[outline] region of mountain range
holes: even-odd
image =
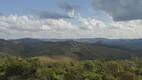
[[[57,42],[72,41],[80,42],[95,43],[110,44],[116,45],[131,44],[142,44],[142,39],[141,38],[139,39],[113,39],[99,38],[85,38],[71,39],[54,39],[56,38],[50,39],[39,39],[27,38],[23,38],[21,39],[11,39],[7,40],[10,41],[25,42]]]
[[[103,58],[108,60],[113,59],[127,59],[131,57],[131,56],[135,56],[142,57],[142,39],[138,39],[128,40],[130,39],[125,40],[103,39],[104,38],[90,39],[52,39],[38,39],[24,38],[24,39],[6,40],[0,39],[0,54],[13,55],[25,57],[29,57],[44,56],[60,56],[58,55],[74,58],[81,60],[85,60],[87,59],[92,60],[98,58]]]

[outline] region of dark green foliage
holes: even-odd
[[[142,80],[142,69],[141,64],[142,66],[142,62],[139,58],[135,57],[134,57],[130,60],[124,60],[110,61],[106,61],[102,59],[94,60],[89,60],[74,62],[69,62],[63,63],[55,62],[41,63],[38,59],[38,58],[25,59],[21,57],[10,56],[0,57],[0,80]]]

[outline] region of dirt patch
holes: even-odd
[[[44,63],[49,62],[74,62],[78,61],[78,59],[65,56],[55,55],[57,56],[49,56],[51,57],[45,56],[40,56],[38,57],[41,63],[42,62]]]

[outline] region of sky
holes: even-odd
[[[99,38],[120,39],[129,39],[142,38],[142,0],[0,0],[0,6],[1,4],[0,11],[0,38],[5,39],[29,38],[42,38],[46,39],[57,38],[61,39],[70,38]]]

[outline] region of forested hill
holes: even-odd
[[[13,55],[20,56],[28,57],[39,56],[51,56],[55,55],[60,56],[58,55],[66,56],[74,58],[75,57],[81,60],[90,59],[102,58],[107,59],[124,59],[132,57],[130,56],[135,56],[142,57],[142,45],[140,44],[134,44],[116,45],[107,45],[99,43],[98,44],[94,44],[83,42],[66,41],[58,42],[44,42],[40,41],[36,42],[26,42],[12,41],[0,40],[0,53],[3,54]]]

